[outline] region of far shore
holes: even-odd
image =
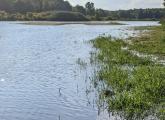
[[[77,24],[92,25],[126,25],[126,24],[118,22],[119,21],[26,21],[28,22],[23,22],[20,24],[35,25],[60,25],[73,24]]]

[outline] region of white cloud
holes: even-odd
[[[133,0],[130,2],[130,6],[134,8],[138,7],[139,8],[144,8],[149,7],[150,8],[161,7],[162,6],[163,0]]]
[[[89,2],[94,2],[96,7],[99,8],[107,9],[111,10],[122,9],[140,8],[159,8],[164,6],[162,6],[163,0],[67,0],[73,5],[79,4],[81,5],[85,5],[86,2],[91,1]]]

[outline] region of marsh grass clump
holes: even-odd
[[[111,64],[120,65],[127,65],[131,66],[136,65],[147,65],[154,64],[148,57],[144,58],[141,58],[136,55],[134,55],[130,52],[127,50],[122,50],[122,47],[126,47],[127,45],[127,43],[119,39],[112,40],[112,38],[111,37],[105,38],[107,37],[100,37],[96,39],[97,40],[92,41],[93,45],[96,49],[99,49],[98,56],[97,54],[97,59],[105,63]]]
[[[78,58],[76,62],[76,63],[82,67],[83,68],[85,68],[87,65],[87,63],[80,58]]]
[[[108,90],[104,90],[100,94],[104,95],[108,105],[109,111],[120,116],[125,119],[130,120],[135,119],[139,119],[139,120],[147,118],[148,116],[152,116],[155,118],[162,118],[165,104],[165,67],[161,65],[154,63],[151,59],[146,57],[142,58],[137,56],[138,55],[133,54],[127,50],[121,49],[124,47],[129,47],[129,44],[123,41],[118,39],[114,39],[110,37],[100,37],[92,41],[93,47],[97,49],[97,54],[95,57],[99,62],[102,66],[100,70],[97,74],[100,81],[104,81],[112,90],[109,94]]]
[[[148,30],[144,33],[138,37],[133,38],[132,40],[132,44],[129,45],[129,47],[131,50],[135,50],[140,52],[150,54],[161,55],[165,56],[165,30],[164,28],[165,24],[161,23],[164,25],[158,27],[154,27],[144,28],[145,29],[141,28],[144,30]]]
[[[143,119],[148,116],[150,115],[154,115],[156,111],[152,111],[155,109],[161,104],[163,103],[165,95],[165,87],[164,89],[165,81],[165,77],[164,72],[165,74],[165,69],[164,67],[152,66],[154,67],[148,66],[141,66],[134,69],[131,73],[131,75],[128,74],[128,71],[122,70],[120,68],[116,70],[116,68],[109,71],[106,75],[102,76],[105,81],[111,86],[113,86],[113,90],[117,93],[113,96],[109,97],[108,104],[109,102],[109,108],[111,112],[116,111],[122,111],[124,117],[128,119]]]

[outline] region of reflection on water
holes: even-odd
[[[121,36],[125,36],[125,33],[133,34],[132,30],[128,33],[127,26],[135,26],[151,24],[158,24],[155,22],[125,22],[130,24],[123,27],[119,25],[115,26],[100,26],[74,25],[52,26],[39,26],[15,24],[12,22],[0,22],[0,119],[3,120],[64,120],[103,120],[102,113],[99,109],[100,116],[97,119],[98,109],[98,94],[93,86],[92,77],[95,73],[92,72],[94,68],[88,64],[90,63],[90,51],[92,51],[91,45],[86,42],[102,34],[120,37]],[[76,63],[80,63],[85,67],[83,67]],[[85,61],[84,64],[81,60]]]

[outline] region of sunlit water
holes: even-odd
[[[92,50],[91,45],[87,42],[92,39],[93,39],[102,34],[111,35],[115,37],[125,37],[126,33],[133,34],[133,31],[127,30],[128,26],[134,26],[157,25],[157,22],[123,22],[130,24],[125,26],[117,25],[105,26],[97,25],[93,26],[87,25],[72,25],[50,26],[40,26],[17,24],[14,22],[0,22],[0,120],[97,120],[103,120],[108,118],[106,113],[98,114],[98,109],[96,103],[96,96],[95,91],[89,93],[88,88],[92,87],[89,77],[91,76],[92,72],[91,67],[82,68],[83,66],[78,65],[76,61],[79,59],[89,62],[90,52]],[[105,114],[104,118],[101,114]]]

